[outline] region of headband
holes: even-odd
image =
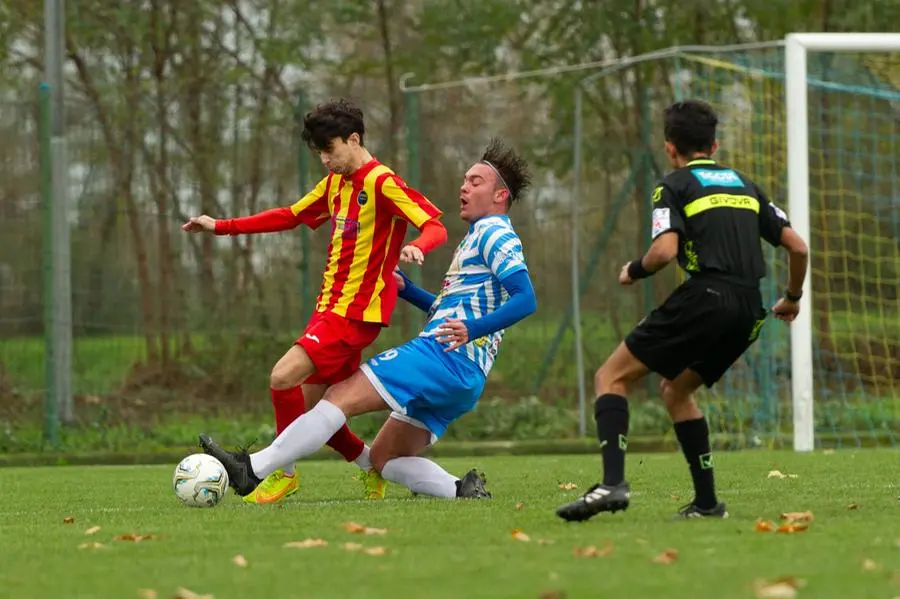
[[[506,188],[510,195],[510,198],[514,199],[514,196],[510,188],[504,179],[497,167],[490,162],[486,160],[481,160],[480,162],[487,165],[494,171],[498,178],[504,188]]]

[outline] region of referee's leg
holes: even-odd
[[[687,369],[673,379],[662,379],[660,386],[660,393],[664,403],[673,421],[675,433],[689,467],[695,492],[694,499],[679,512],[684,517],[723,517],[727,516],[724,504],[720,504],[716,496],[713,466],[710,444],[708,423],[693,397],[694,392],[705,382],[702,376],[693,370]]]
[[[594,378],[595,396],[595,417],[597,436],[601,447],[603,467],[603,485],[614,486],[624,482],[625,457],[629,424],[629,409],[627,399],[634,385],[649,373],[649,369],[629,349],[623,341],[597,371]]]

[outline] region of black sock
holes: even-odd
[[[627,437],[629,422],[629,409],[627,400],[623,396],[612,394],[604,394],[597,398],[595,405],[595,418],[597,429],[597,437],[600,442],[603,462],[603,485],[616,485],[624,481],[625,459],[625,454],[627,447]]]
[[[674,426],[676,435],[689,466],[695,490],[694,504],[703,509],[710,509],[718,504],[715,491],[712,457],[710,447],[708,422],[705,418],[676,422]]]

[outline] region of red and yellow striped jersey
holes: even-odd
[[[313,190],[289,208],[296,220],[315,229],[330,220],[332,229],[327,261],[316,309],[320,312],[329,311],[349,319],[388,324],[396,302],[397,292],[392,273],[398,262],[409,222],[419,230],[427,221],[441,216],[441,211],[421,194],[411,188],[389,168],[373,159],[348,178],[331,173],[320,181]]]

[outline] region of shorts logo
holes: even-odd
[[[695,169],[691,171],[694,176],[700,183],[704,187],[716,186],[717,187],[744,187],[744,183],[740,177],[732,170]]]
[[[661,185],[654,189],[652,196],[652,201],[653,203],[657,203],[661,198],[663,190],[663,186]]]
[[[315,343],[320,343],[320,339],[316,336],[311,334],[306,333],[308,334],[305,334],[305,338],[307,338],[311,340],[317,342]]]
[[[368,201],[368,196],[365,190],[361,190],[358,194],[357,197],[357,201],[360,206],[364,206]]]
[[[662,233],[671,229],[671,217],[669,208],[658,208],[652,210],[652,238],[654,239]]]

